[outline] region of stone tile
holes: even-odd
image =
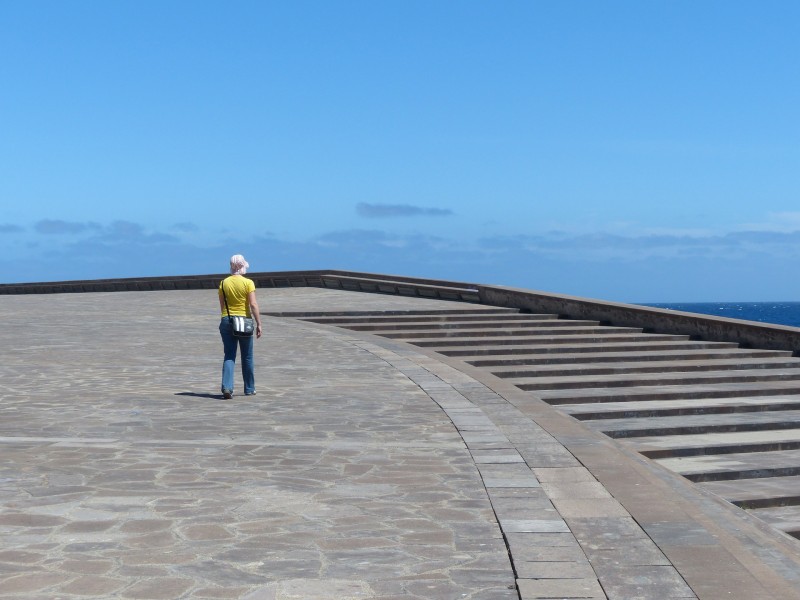
[[[117,590],[124,586],[124,582],[114,578],[91,575],[86,575],[77,578],[64,585],[59,588],[61,592],[81,596],[96,598],[112,595]]]
[[[605,565],[601,567],[595,567],[609,600],[633,598],[669,598],[673,599],[684,598],[695,598],[695,594],[672,566],[638,566],[616,565],[612,567]]]
[[[611,565],[612,566],[624,565],[635,566],[671,566],[670,562],[661,549],[649,540],[628,540],[616,547],[611,547],[607,544],[598,547],[593,544],[584,544],[582,547],[592,564],[598,567]]]
[[[572,562],[538,561],[535,562],[524,560],[515,560],[515,568],[520,579],[585,579],[587,580],[596,579],[596,574],[587,560]]]
[[[115,526],[118,523],[115,521],[77,521],[69,523],[59,530],[63,533],[84,533],[103,532]]]
[[[100,575],[108,573],[114,566],[114,562],[109,560],[85,558],[87,559],[76,559],[64,560],[60,565],[60,570],[68,572],[81,573],[89,575]]]
[[[552,498],[554,506],[565,519],[578,518],[618,516],[623,517],[630,514],[620,505],[618,501],[612,498],[585,498],[581,499],[565,498]]]
[[[542,483],[542,487],[550,499],[607,499],[612,497],[600,482],[565,482],[559,481]]]
[[[192,598],[203,600],[240,600],[246,597],[251,593],[247,587],[234,588],[207,587],[196,589],[192,592]],[[275,600],[274,597],[270,600]]]
[[[504,449],[499,450],[476,450],[472,452],[473,458],[476,464],[506,464],[521,463],[525,461],[517,452]]]
[[[519,578],[517,582],[521,600],[548,599],[579,599],[584,600],[605,599],[606,596],[596,579],[525,579]]]
[[[181,533],[186,539],[194,541],[213,540],[221,540],[233,538],[234,534],[226,528],[215,524],[204,524],[200,525],[191,525],[181,529]]]
[[[595,477],[584,467],[538,467],[533,469],[534,473],[539,481],[543,483],[560,482],[596,482]]]
[[[666,522],[647,523],[643,524],[643,528],[652,539],[660,545],[671,546],[709,546],[714,545],[717,541],[715,537],[706,529],[701,527],[695,522],[678,522],[670,521]]]
[[[43,560],[46,555],[39,552],[31,552],[20,550],[0,550],[0,562],[4,562],[26,564],[35,564]]]
[[[53,587],[70,579],[70,577],[64,574],[39,571],[37,572],[27,573],[12,575],[10,577],[0,578],[0,593],[15,596],[19,598],[23,594],[41,591]]]
[[[533,533],[529,532],[523,533],[518,533],[506,532],[506,539],[514,551],[518,548],[523,548],[528,546],[545,548],[552,547],[565,547],[577,545],[577,541],[571,533]]]
[[[546,546],[529,546],[522,548],[512,546],[512,555],[515,561],[546,562],[584,562],[588,564],[588,559],[582,548],[576,543],[571,546],[562,546],[558,547]]]
[[[156,578],[138,582],[120,592],[120,597],[133,600],[171,600],[179,597],[191,588],[193,584],[192,580],[187,579],[162,577],[164,578]]]
[[[491,477],[489,478],[484,478],[484,485],[488,488],[536,488],[541,487],[534,477],[527,478],[521,477]]]
[[[569,529],[564,521],[560,519],[546,520],[501,520],[500,523],[504,532],[511,533],[552,533],[569,532]]]

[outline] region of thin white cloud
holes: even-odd
[[[47,219],[36,222],[33,229],[38,233],[48,235],[63,235],[78,234],[93,229],[97,229],[98,225],[88,222],[74,222],[55,219]]]
[[[655,258],[700,257],[739,257],[756,252],[782,257],[791,256],[800,257],[800,232],[740,231],[719,235],[673,235],[669,234],[630,236],[605,233],[584,234],[571,236],[561,233],[553,234],[485,237],[479,240],[479,245],[490,252],[523,252],[562,260],[595,262],[602,261],[638,261]]]
[[[784,232],[791,232],[800,230],[800,212],[786,211],[781,212],[771,212],[766,214],[764,220],[759,222],[746,223],[739,226],[737,230],[761,231]]]
[[[357,203],[356,208],[358,215],[367,218],[395,218],[425,216],[432,217],[452,216],[454,214],[452,210],[439,208],[423,207],[405,204],[381,204]]]

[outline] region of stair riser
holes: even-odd
[[[543,390],[602,388],[602,389],[632,387],[657,387],[673,385],[703,385],[749,383],[759,383],[775,381],[800,381],[800,370],[795,373],[772,373],[766,368],[763,375],[751,376],[724,375],[716,377],[695,378],[688,376],[680,380],[651,378],[646,380],[638,379],[605,381],[599,382],[590,377],[582,381],[560,381],[538,382],[527,379],[519,380],[510,379],[511,383],[522,389],[530,391]]]
[[[558,336],[595,335],[602,337],[604,334],[609,335],[640,334],[642,329],[630,328],[616,328],[610,332],[608,328],[596,327],[567,327],[562,328],[532,328],[528,330],[513,329],[505,330],[501,329],[481,330],[463,330],[415,331],[401,332],[381,330],[370,332],[391,339],[449,339],[462,337],[467,338],[498,338],[522,336],[530,341],[540,337]],[[354,328],[347,329],[359,330]]]
[[[616,342],[644,342],[653,344],[660,341],[686,341],[689,336],[663,336],[630,334],[632,335],[586,336],[567,336],[551,338],[512,337],[504,338],[500,337],[492,338],[459,340],[455,339],[432,340],[404,339],[409,343],[422,347],[443,348],[458,346],[479,346],[494,345],[498,346],[535,345],[604,344]],[[654,344],[652,348],[658,348]]]
[[[589,412],[573,413],[568,410],[564,411],[574,418],[583,421],[594,421],[608,419],[654,418],[676,416],[687,416],[717,414],[730,414],[757,413],[790,410],[800,410],[800,399],[796,402],[780,402],[773,404],[757,405],[747,404],[732,406],[705,406],[694,408],[690,407],[670,409],[643,409],[600,412]]]
[[[642,437],[689,435],[699,435],[715,433],[725,433],[786,430],[800,429],[800,422],[787,422],[759,423],[726,424],[701,426],[671,427],[655,427],[643,429],[616,430],[602,431],[605,435],[615,439]]]
[[[524,369],[509,371],[491,371],[496,376],[502,378],[580,376],[606,375],[638,373],[642,374],[651,373],[687,373],[711,371],[735,371],[745,369],[759,369],[767,371],[773,369],[791,369],[800,366],[797,361],[792,361],[768,363],[733,363],[724,365],[718,364],[710,364],[706,365],[699,361],[697,365],[690,365],[660,366],[656,365],[621,367],[617,368],[611,367],[589,367],[581,369],[560,369],[556,368]]]
[[[595,331],[603,331],[609,329],[599,326],[598,322],[571,322],[555,321],[525,322],[510,322],[494,323],[476,322],[472,325],[459,322],[440,324],[413,323],[409,324],[366,324],[348,323],[338,324],[338,326],[356,331],[366,331],[375,332],[379,335],[383,332],[426,331],[432,333],[443,332],[446,336],[455,331],[462,331],[466,332],[486,330],[492,332],[503,332],[510,330],[521,331],[527,335],[529,331],[535,334],[538,330],[549,331],[560,331],[564,329],[572,330],[577,329]],[[626,331],[642,331],[641,328],[622,328]]]
[[[779,393],[783,395],[800,394],[800,386],[778,390],[766,388],[762,390],[735,390],[727,389],[711,390],[705,389],[694,391],[690,390],[670,391],[658,391],[659,388],[634,394],[603,394],[588,396],[574,396],[560,395],[556,397],[548,397],[548,393],[539,391],[536,395],[549,404],[555,406],[565,404],[583,404],[617,402],[671,400],[684,400],[711,398],[757,397],[775,395]]]
[[[557,355],[553,356],[511,358],[501,359],[474,359],[465,358],[465,360],[474,366],[484,368],[512,366],[574,364],[579,362],[583,364],[603,364],[629,361],[632,355],[627,353],[617,356],[605,354],[587,352],[579,357],[570,355],[566,356]],[[712,352],[684,353],[672,355],[664,355],[638,351],[634,354],[637,361],[649,361],[656,363],[675,360],[688,361],[695,361],[725,359],[780,358],[792,356],[790,352],[774,351],[750,351],[737,349],[730,352]]]
[[[390,324],[430,323],[434,324],[439,323],[445,324],[452,322],[479,322],[497,319],[502,319],[503,322],[528,321],[557,321],[558,315],[506,314],[495,316],[485,314],[469,316],[462,315],[442,316],[404,316],[382,317],[365,317],[355,318],[339,317],[329,318],[317,317],[304,319],[315,323],[337,325],[345,324],[354,325],[379,324]]]
[[[536,360],[543,359],[547,360],[552,355],[558,356],[564,354],[592,354],[622,352],[656,352],[666,348],[679,350],[736,349],[736,344],[724,342],[707,342],[681,341],[676,342],[637,343],[629,344],[622,342],[590,344],[573,346],[562,345],[555,347],[544,345],[533,345],[516,348],[511,346],[500,348],[487,348],[443,349],[438,352],[444,355],[458,357],[468,361],[481,357],[529,356]]]

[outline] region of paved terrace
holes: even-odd
[[[166,599],[225,598],[263,600],[603,598],[618,599],[800,599],[799,543],[706,489],[689,482],[567,413],[585,405],[573,402],[566,413],[541,400],[542,392],[474,364],[482,354],[447,355],[447,346],[426,346],[416,324],[412,342],[386,337],[387,331],[353,330],[286,317],[265,317],[266,333],[256,346],[258,396],[222,401],[218,392],[221,357],[215,293],[207,290],[0,296],[4,315],[0,443],[0,597],[27,600],[94,598]],[[457,310],[456,316],[509,313],[463,303],[308,288],[258,290],[262,310],[278,313]]]

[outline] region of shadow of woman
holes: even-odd
[[[174,394],[177,396],[186,396],[202,398],[213,399],[218,399],[222,397],[222,394],[197,393],[193,392],[178,392]]]

